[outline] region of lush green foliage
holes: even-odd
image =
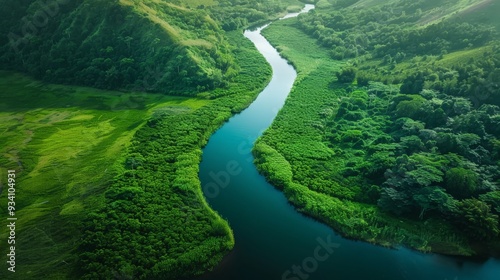
[[[212,132],[233,114],[245,108],[268,81],[271,72],[264,60],[240,32],[224,33],[214,19],[205,8],[219,3],[209,0],[169,1],[108,1],[90,0],[65,2],[48,12],[41,1],[25,0],[19,1],[1,0],[3,10],[1,19],[0,60],[4,68],[22,71],[47,81],[144,92],[148,91],[187,95],[198,94],[201,99],[187,99],[137,93],[115,95],[111,93],[83,94],[62,86],[53,92],[46,84],[37,82],[43,93],[36,95],[8,87],[2,89],[12,102],[0,108],[7,111],[21,105],[30,117],[26,137],[10,137],[26,125],[14,124],[17,119],[24,121],[24,116],[2,116],[7,126],[1,140],[9,140],[3,150],[9,158],[0,159],[8,166],[19,160],[32,171],[23,184],[32,196],[25,196],[23,214],[27,223],[18,234],[24,248],[22,261],[31,277],[58,279],[81,277],[89,279],[132,278],[180,279],[203,273],[215,266],[233,245],[232,233],[226,222],[207,206],[202,196],[197,173],[202,147]],[[24,29],[41,17],[40,10],[48,14],[48,20],[33,30]],[[289,0],[265,18],[275,18],[289,5],[299,3]],[[254,5],[257,1],[240,5],[252,5],[261,11],[269,12],[266,5]],[[117,160],[128,145],[126,156]],[[15,276],[24,279],[27,274],[19,273]],[[146,115],[151,118],[144,127]],[[86,110],[73,112],[73,107]],[[31,114],[38,124],[33,126]],[[249,19],[249,25],[259,19]],[[69,144],[68,139],[79,139]],[[296,10],[300,7],[287,7]]]
[[[230,46],[224,37],[218,23],[211,19],[205,10],[192,10],[163,1],[98,0],[70,1],[50,6],[53,12],[46,12],[44,1],[20,1],[2,0],[2,19],[0,33],[0,60],[3,68],[25,72],[44,81],[69,84],[76,84],[108,89],[121,89],[193,95],[197,92],[224,86],[238,72],[230,51]],[[40,24],[41,17],[46,19]]]
[[[356,78],[356,69],[353,67],[347,67],[336,73],[337,79],[339,82],[344,83],[352,83]]]
[[[208,207],[202,196],[198,173],[202,147],[213,132],[234,113],[240,111],[250,103],[269,79],[270,71],[269,67],[252,45],[237,32],[231,34],[233,44],[238,46],[237,59],[243,70],[234,83],[229,86],[227,96],[213,100],[207,105],[195,111],[174,112],[166,111],[155,116],[142,128],[138,131],[123,163],[125,169],[123,173],[115,178],[112,184],[105,193],[105,203],[88,216],[83,241],[80,246],[82,265],[85,279],[109,279],[117,276],[138,279],[183,279],[198,275],[214,267],[231,248],[234,244],[231,231],[227,223]]]
[[[489,252],[473,252],[469,244],[481,241],[498,249],[498,185],[500,181],[498,142],[499,138],[498,76],[499,49],[487,45],[492,38],[488,28],[467,23],[459,24],[483,30],[457,32],[454,19],[420,28],[412,28],[409,24],[399,32],[392,22],[389,10],[376,7],[374,13],[389,13],[381,20],[374,20],[367,25],[379,25],[367,42],[357,42],[362,37],[356,35],[367,26],[358,22],[370,16],[365,9],[332,9],[326,4],[326,8],[284,23],[277,23],[263,32],[297,68],[299,75],[296,85],[276,120],[255,146],[256,164],[269,180],[281,188],[298,209],[329,224],[346,236],[384,244],[404,243],[417,249],[464,255]],[[455,32],[453,38],[445,38],[448,53],[428,59],[417,56],[428,52],[406,44],[386,43],[383,51],[379,40],[395,28],[394,39],[401,42],[409,33],[418,42],[430,42],[428,36],[439,37],[446,31]],[[343,67],[331,59],[332,52],[322,35],[333,34],[331,30],[351,40],[345,50],[352,50],[355,43],[363,49]],[[387,5],[399,5],[401,10],[413,8],[417,4],[401,1],[391,1]],[[380,54],[393,51],[406,53],[396,60]],[[465,38],[474,41],[473,46],[462,45]],[[427,4],[432,6],[433,1],[419,1],[417,6]],[[482,38],[475,41],[469,38],[473,33]],[[337,80],[347,83],[357,80],[357,84],[337,84]],[[420,67],[408,63],[416,59]],[[319,39],[312,40],[307,33]],[[342,46],[342,42],[331,43]],[[454,59],[460,56],[467,59]]]
[[[121,169],[116,163],[137,130],[144,124],[150,115],[164,110],[187,111],[207,105],[208,100],[173,97],[155,94],[113,92],[86,88],[46,84],[18,74],[0,72],[0,169],[0,174],[6,174],[8,169],[15,169],[17,178],[17,193],[15,202],[17,207],[16,236],[17,258],[15,275],[5,269],[0,270],[0,279],[60,279],[69,278],[75,266],[76,258],[75,249],[81,237],[80,227],[86,213],[101,202],[97,194],[102,193],[111,180]],[[0,248],[1,255],[7,254],[8,243],[2,241]],[[1,227],[0,238],[7,240],[8,228]],[[0,205],[7,205],[6,188],[0,199]],[[4,218],[7,213],[7,207],[1,207],[0,212]],[[0,178],[3,185],[6,178]]]
[[[298,0],[281,0],[277,1],[259,0],[254,0],[250,1],[246,0],[222,0],[217,1],[217,5],[210,6],[211,11],[215,18],[221,22],[223,30],[235,30],[248,27],[250,25],[258,25],[274,18],[278,15],[282,15],[285,10],[292,10],[296,11],[302,8],[303,4]]]
[[[334,7],[326,13],[314,11],[300,18],[300,27],[307,33],[317,38],[320,44],[330,49],[331,56],[336,59],[359,57],[369,55],[375,57],[383,58],[388,63],[398,62],[415,55],[437,55],[468,47],[476,47],[487,43],[492,37],[494,33],[493,28],[474,23],[464,22],[458,18],[453,18],[445,22],[437,22],[446,14],[463,7],[459,7],[460,3],[455,4],[442,1],[429,1],[425,0],[413,2],[395,1],[380,1],[373,0],[349,6],[359,1],[338,1]],[[470,5],[477,4],[478,1],[473,1]],[[421,28],[415,28],[415,25],[421,25]]]
[[[277,17],[288,8],[300,8],[301,4],[298,0],[268,1],[259,0],[245,1],[199,1],[111,0],[55,1],[47,4],[40,0],[1,0],[2,11],[0,19],[0,61],[3,69],[21,71],[48,82],[91,86],[96,88],[156,92],[181,95],[194,95],[199,92],[226,87],[239,71],[231,52],[231,47],[223,35],[222,29],[234,30]]]
[[[18,86],[2,86],[2,146],[2,166],[23,165],[20,184],[29,196],[19,196],[22,206],[19,239],[23,249],[21,261],[31,276],[48,279],[81,277],[89,279],[131,278],[146,279],[184,279],[201,273],[214,267],[234,244],[229,226],[203,201],[197,173],[202,147],[216,128],[251,102],[270,76],[269,67],[239,32],[225,35],[222,29],[231,30],[276,18],[285,7],[296,11],[298,1],[125,0],[117,1],[91,0],[67,1],[43,24],[28,32],[31,36],[20,38],[29,24],[38,20],[41,0],[0,0],[3,9],[0,23],[0,60],[2,67],[23,71],[46,81],[87,85],[96,87],[190,95],[199,93],[203,99],[182,99],[140,94],[88,93],[34,83],[34,89],[23,80]],[[326,8],[294,20],[278,23],[265,32],[299,71],[297,84],[275,123],[257,144],[254,151],[259,169],[303,212],[328,223],[344,235],[386,245],[404,243],[421,250],[467,255],[472,254],[470,240],[483,241],[489,245],[498,245],[500,202],[499,190],[500,123],[498,103],[499,47],[487,44],[496,34],[487,27],[477,24],[477,18],[466,23],[453,19],[438,23],[441,1],[363,1],[367,9],[352,9],[353,0],[319,1],[317,6]],[[355,58],[346,65],[330,58]],[[77,243],[81,270],[75,273]],[[123,159],[116,161],[137,131]],[[89,212],[81,231],[77,230],[85,212]],[[336,84],[335,73],[348,84]],[[303,31],[317,38],[318,43],[305,35]]]

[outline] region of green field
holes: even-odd
[[[95,194],[102,193],[104,188],[114,176],[120,173],[122,168],[122,156],[129,145],[134,134],[154,112],[184,112],[199,108],[211,102],[203,99],[176,97],[151,94],[113,92],[86,88],[44,84],[22,75],[8,72],[0,72],[0,139],[1,145],[0,170],[2,186],[6,186],[7,168],[16,170],[16,212],[17,222],[16,241],[19,269],[34,275],[45,275],[50,271],[53,277],[67,274],[75,257],[75,245],[79,240],[81,219],[99,203]],[[4,187],[0,205],[7,206],[6,191]],[[8,232],[2,226],[0,238],[6,240]],[[7,248],[3,242],[0,252],[5,255]],[[7,207],[1,207],[2,216],[6,216]]]

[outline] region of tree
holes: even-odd
[[[361,72],[357,74],[357,82],[358,86],[368,86],[370,81],[374,79],[371,76],[365,72]]]
[[[419,114],[422,107],[426,103],[425,99],[418,95],[412,95],[410,100],[404,100],[398,103],[397,107],[396,108],[396,113],[397,117],[406,117],[411,118],[415,120],[419,120]]]
[[[356,68],[352,67],[347,67],[343,69],[342,70],[342,71],[336,73],[337,78],[339,82],[344,83],[351,83],[355,80],[356,76],[356,72],[357,72]]]
[[[429,210],[438,210],[442,213],[448,213],[454,208],[455,202],[451,196],[445,192],[445,190],[439,187],[432,186],[430,187],[426,187],[421,189],[413,198],[416,203],[421,209],[419,216],[420,219],[423,219],[425,212]]]
[[[409,136],[401,137],[400,142],[401,147],[405,150],[405,154],[410,154],[423,151],[425,149],[425,145],[419,137],[415,135],[411,135]]]
[[[420,216],[423,217],[424,212],[430,209],[439,209],[444,211],[447,207],[440,209],[439,203],[444,202],[449,202],[448,196],[441,190],[431,186],[442,181],[443,173],[437,168],[440,158],[427,153],[421,153],[409,156],[405,155],[398,157],[393,168],[388,170],[385,174],[386,179],[378,204],[383,210],[389,211],[398,215],[420,209]]]
[[[404,94],[412,94],[416,93],[421,92],[424,86],[424,82],[425,80],[422,72],[418,72],[420,73],[417,73],[407,77],[403,82],[403,83],[400,88],[400,92]]]
[[[500,214],[500,191],[494,191],[483,194],[479,196],[480,200],[492,206],[492,211],[496,213],[496,214]]]
[[[137,169],[137,167],[142,166],[145,160],[143,156],[139,153],[131,153],[125,161],[125,168],[130,170]]]
[[[393,188],[387,187],[382,189],[381,195],[378,201],[378,205],[382,210],[394,213],[394,214],[399,215],[409,212],[412,205],[410,197],[403,191],[399,191]]]
[[[457,198],[468,198],[477,190],[479,180],[478,175],[474,171],[466,169],[459,167],[455,168],[452,168],[446,172],[445,181],[445,187],[448,192]]]
[[[396,165],[391,169],[386,172],[385,176],[387,179],[384,184],[395,189],[406,190],[408,191],[414,188],[418,189],[422,187],[426,187],[436,183],[442,182],[443,173],[437,168],[439,164],[439,158],[434,158],[431,154],[423,153],[411,155],[410,158],[406,155],[401,156],[396,159]]]
[[[471,199],[466,199],[457,203],[457,207],[455,211],[455,221],[457,225],[469,235],[469,237],[475,238],[479,240],[490,240],[499,236],[498,220],[498,216],[490,212],[490,206],[482,201],[473,198]]]

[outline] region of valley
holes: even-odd
[[[0,174],[16,171],[16,272],[0,270],[1,279],[309,279],[365,279],[494,279],[499,272],[500,222],[499,74],[500,54],[498,2],[477,0],[443,1],[318,0],[314,4],[292,0],[189,0],[95,0],[44,2],[37,0],[0,0],[4,11],[0,20]],[[7,176],[2,176],[1,214],[7,217]],[[318,244],[331,244],[325,256],[309,257]],[[2,227],[0,239],[7,240],[10,228]],[[37,23],[36,32],[26,32],[26,27]],[[0,242],[0,252],[10,252],[6,244]]]

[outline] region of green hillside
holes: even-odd
[[[2,0],[2,7],[6,7],[1,18],[0,61],[2,68],[24,72],[34,77],[48,82],[83,85],[107,89],[141,90],[188,95],[204,90],[224,86],[237,72],[230,52],[230,47],[219,26],[204,10],[193,10],[164,1],[147,0],[143,1],[110,1],[106,0],[60,1],[48,6],[42,1],[18,1]]]
[[[0,69],[20,71],[47,82],[89,86],[104,89],[135,90],[192,96],[201,91],[224,87],[237,75],[238,68],[231,53],[230,47],[221,29],[233,30],[275,17],[290,7],[298,10],[301,2],[294,0],[275,1],[271,3],[264,1],[225,1],[127,0],[109,0],[53,1],[49,3],[39,0],[1,0],[0,4],[3,8],[0,14]]]

